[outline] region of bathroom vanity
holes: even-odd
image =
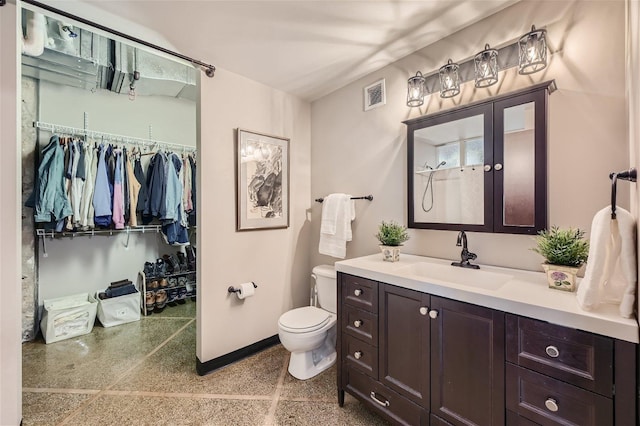
[[[597,312],[585,312],[579,308],[574,294],[549,289],[543,273],[484,266],[479,270],[453,267],[450,261],[403,254],[400,263],[383,262],[379,254],[336,262],[338,277],[338,402],[343,406],[346,391],[394,423],[413,425],[522,425],[576,424],[582,426],[637,425],[637,367],[638,325],[636,320],[619,317],[616,306],[602,306]]]

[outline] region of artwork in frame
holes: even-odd
[[[237,216],[236,227],[237,231],[285,228],[289,227],[289,139],[238,129],[236,143],[236,184]]]

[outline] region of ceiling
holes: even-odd
[[[443,38],[520,0],[413,0],[349,0],[285,0],[281,1],[261,0],[246,1],[132,0],[126,1],[82,0],[96,9],[140,25],[158,33],[179,52],[305,99],[312,101]],[[68,10],[74,8],[58,6],[75,2],[51,1],[52,6]],[[120,24],[117,29],[125,33],[129,32]]]

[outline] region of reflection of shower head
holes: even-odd
[[[424,169],[427,170],[436,170],[440,168],[442,166],[446,164],[446,161],[443,160],[434,168],[430,166],[430,165],[425,162],[425,163],[423,166]]]
[[[446,165],[446,161],[442,160],[444,161],[442,161],[437,165],[435,169],[437,169],[441,167],[442,166]]]

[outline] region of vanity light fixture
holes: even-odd
[[[522,36],[518,41],[519,51],[519,68],[518,70],[519,74],[524,75],[530,74],[546,69],[547,60],[546,29],[537,30],[532,24],[531,31]]]
[[[521,75],[533,74],[546,68],[547,58],[546,29],[537,29],[533,24],[531,30],[513,42],[498,49],[493,49],[486,43],[484,50],[460,63],[454,63],[451,59],[437,71],[434,71],[424,75],[418,71],[415,76],[408,79],[407,106],[412,107],[424,105],[424,97],[434,92],[439,82],[441,98],[452,98],[460,93],[460,84],[475,80],[475,87],[480,88],[490,87],[498,82],[498,72],[516,67]]]
[[[424,104],[424,98],[426,94],[425,85],[425,78],[419,70],[414,77],[408,78],[407,106],[411,107],[415,107],[420,106]]]
[[[449,98],[458,95],[460,92],[460,80],[458,70],[460,69],[458,64],[449,59],[446,65],[442,66],[439,70],[440,88],[440,96],[443,98]]]
[[[480,88],[488,87],[498,82],[498,64],[497,60],[498,56],[498,50],[490,48],[489,44],[485,44],[484,50],[479,53],[474,57],[475,73],[475,87]]]

